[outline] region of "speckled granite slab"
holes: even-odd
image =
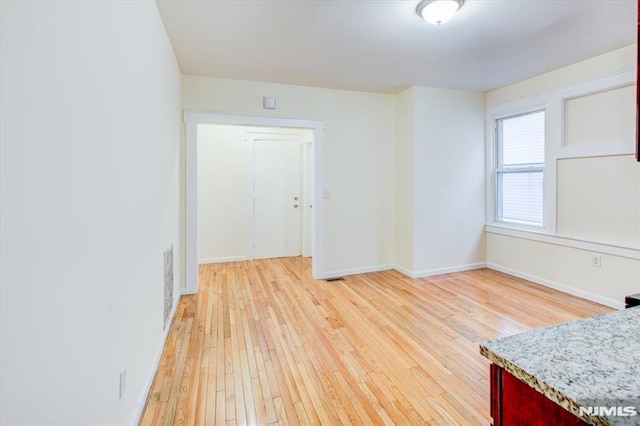
[[[480,353],[493,362],[543,394],[556,403],[593,425],[640,425],[640,306],[624,310],[507,337],[480,344]],[[639,414],[634,416],[617,416],[602,411],[592,414],[580,410],[600,406],[635,407]],[[626,408],[620,414],[634,413],[632,408]]]

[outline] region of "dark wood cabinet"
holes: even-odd
[[[570,426],[583,426],[587,423],[563,408],[500,367],[491,364],[490,376],[491,414],[494,426],[551,426],[555,425]]]
[[[637,123],[636,144],[636,160],[640,163],[640,0],[638,0],[638,30],[637,37],[638,41],[637,56],[637,83],[636,85],[637,95],[636,102],[637,100],[636,119]]]

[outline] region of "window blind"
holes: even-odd
[[[502,119],[502,167],[507,167],[531,165],[544,165],[545,118],[545,111],[538,111],[540,112],[531,113],[514,117]]]
[[[545,130],[545,111],[539,111],[522,115],[500,119],[497,124],[498,157],[497,182],[498,221],[541,226],[543,222],[543,189]]]

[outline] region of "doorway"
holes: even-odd
[[[254,224],[247,227],[246,258],[279,257],[285,255],[312,255],[312,275],[317,278],[322,275],[322,248],[323,210],[322,197],[322,157],[323,125],[320,121],[240,116],[232,116],[193,112],[186,112],[186,158],[187,162],[186,181],[186,293],[196,293],[198,286],[198,190],[199,157],[198,136],[200,125],[212,124],[236,126],[253,126],[253,130],[246,132],[246,148],[249,154],[260,156],[252,167],[252,173],[245,168],[245,186],[253,185],[251,193],[255,190],[255,208],[248,209],[244,217],[245,223]],[[299,139],[295,144],[290,136],[293,129],[305,129],[313,138]],[[260,131],[259,127],[281,128],[281,133]],[[293,167],[284,167],[288,171],[278,174],[273,171],[281,171],[283,162],[298,164]],[[272,238],[280,225],[279,235],[287,235],[284,239]],[[238,255],[227,260],[242,260],[243,255]],[[300,178],[294,177],[296,166],[300,171]],[[218,199],[218,206],[226,200]],[[273,217],[279,218],[274,226]],[[252,241],[250,251],[248,241]],[[290,185],[293,180],[296,184]]]
[[[198,263],[203,264],[282,257],[304,256],[311,257],[312,250],[308,250],[312,227],[313,174],[305,155],[304,146],[313,146],[313,132],[308,129],[280,128],[209,124],[198,124],[197,133],[197,213]]]

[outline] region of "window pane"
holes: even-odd
[[[545,118],[545,111],[540,111],[523,115],[507,118],[501,120],[502,134],[502,165],[507,167],[517,165],[544,164]]]
[[[542,171],[517,172],[507,172],[498,173],[498,180],[500,197],[499,220],[519,223],[539,225],[543,224],[543,175]]]

